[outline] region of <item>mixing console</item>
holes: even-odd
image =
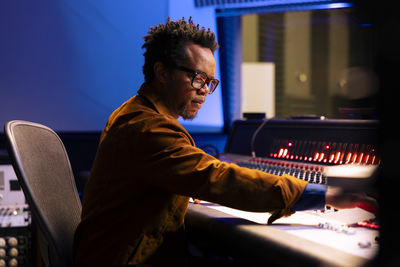
[[[275,160],[271,159],[255,158],[250,158],[247,160],[237,161],[236,163],[240,166],[249,168],[253,169],[257,169],[268,173],[276,175],[280,175],[287,174],[307,181],[313,183],[324,184],[328,183],[327,182],[326,176],[322,174],[323,167],[318,165],[312,164],[306,164]]]
[[[266,121],[252,120],[235,122],[224,153],[220,156],[221,160],[235,163],[240,166],[259,170],[276,175],[287,174],[309,182],[319,184],[340,185],[344,184],[348,187],[357,188],[371,178],[380,163],[379,149],[376,145],[378,121],[344,120],[279,120],[273,119]]]
[[[324,210],[316,210],[298,211],[290,216],[277,219],[273,224],[267,225],[271,214],[267,212],[249,212],[231,208],[214,203],[205,202],[199,205],[191,204],[185,221],[187,226],[205,233],[212,233],[208,238],[223,240],[229,236],[229,242],[223,243],[221,247],[230,246],[235,250],[235,255],[242,255],[247,261],[252,255],[256,266],[273,265],[273,259],[281,266],[364,266],[377,255],[379,248],[379,221],[376,217],[376,210],[364,203],[352,209],[337,210],[328,207]],[[377,145],[377,121],[333,120],[273,120],[257,120],[235,121],[224,152],[218,156],[220,160],[276,175],[287,174],[312,183],[338,186],[351,192],[376,193],[375,179],[380,162],[380,149]]]

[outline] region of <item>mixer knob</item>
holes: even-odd
[[[5,249],[1,248],[0,249],[0,258],[5,258],[6,257],[6,253]]]
[[[6,246],[6,242],[4,238],[0,238],[0,248],[5,247]]]
[[[17,238],[13,237],[10,237],[7,242],[9,246],[14,247],[18,245],[18,241]]]
[[[18,262],[17,259],[14,258],[12,259],[8,262],[8,266],[11,267],[17,267],[18,266]]]
[[[18,244],[18,239],[17,239],[14,237],[10,237],[7,241],[8,245],[11,247],[16,247]]]
[[[18,250],[15,248],[11,248],[10,250],[9,248],[8,255],[12,257],[17,257],[18,255]]]
[[[0,260],[0,267],[6,267],[6,264],[5,260],[1,259]]]

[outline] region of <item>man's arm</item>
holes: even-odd
[[[305,188],[299,200],[293,205],[291,209],[292,211],[311,210],[324,209],[326,202],[326,195],[328,188],[326,185],[314,184],[309,183]]]
[[[324,209],[324,206],[327,205],[337,209],[344,209],[353,208],[357,206],[358,204],[363,203],[377,207],[377,201],[373,198],[364,193],[360,193],[344,192],[339,188],[330,186],[315,184],[307,184],[307,185],[302,195],[298,201],[293,205],[291,209],[292,211],[311,210]]]
[[[356,193],[344,192],[339,188],[325,185],[315,184],[309,184],[305,188],[302,195],[299,199],[291,208],[292,212],[304,210],[313,210],[324,209],[324,206],[327,205],[337,209],[344,209],[353,208],[357,206],[362,203],[366,204],[370,206],[375,210],[377,209],[377,201],[373,198],[364,193]],[[281,217],[283,215],[278,211],[272,214],[267,222],[270,224]]]

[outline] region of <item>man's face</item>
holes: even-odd
[[[194,89],[191,84],[194,74],[177,69],[172,71],[172,76],[166,89],[168,90],[168,97],[167,104],[173,115],[178,117],[181,116],[185,119],[192,119],[196,116],[198,111],[202,106],[209,91],[207,85],[205,85],[200,89]],[[186,50],[187,60],[180,65],[184,67],[193,70],[205,72],[208,78],[214,77],[215,67],[215,60],[210,48],[205,48],[195,44],[188,44]]]

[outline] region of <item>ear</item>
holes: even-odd
[[[164,63],[158,61],[154,64],[153,69],[155,76],[156,80],[163,84],[167,83],[169,79],[171,74],[169,69],[166,67]]]

